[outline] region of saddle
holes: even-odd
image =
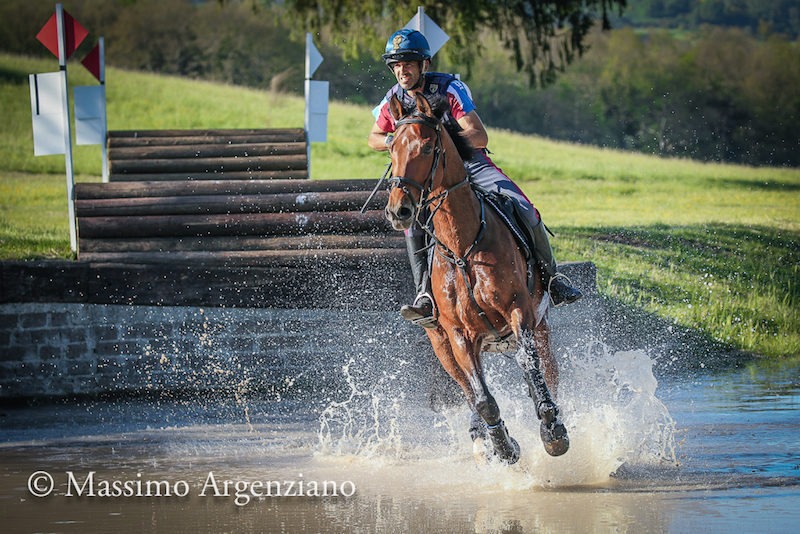
[[[479,199],[489,205],[504,222],[515,238],[526,260],[527,284],[529,292],[533,293],[535,281],[536,265],[533,252],[535,240],[522,208],[516,200],[512,198],[497,192],[491,192],[473,183],[471,186]],[[487,352],[504,353],[517,350],[517,341],[513,333],[499,339],[495,339],[486,343],[483,350]]]
[[[512,198],[497,192],[490,192],[475,184],[471,184],[474,191],[481,200],[493,208],[514,236],[526,260],[527,268],[527,283],[529,291],[532,292],[534,288],[535,261],[533,252],[535,245],[535,241],[532,230],[529,225],[522,208],[516,200]]]

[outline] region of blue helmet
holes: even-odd
[[[409,29],[403,29],[394,33],[388,40],[385,48],[385,52],[382,57],[387,66],[391,68],[394,63],[401,61],[423,61],[431,58],[430,47],[428,42],[424,35],[417,30]]]

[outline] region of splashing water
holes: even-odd
[[[657,381],[652,372],[653,360],[643,351],[612,352],[602,343],[592,342],[582,350],[561,356],[558,398],[561,417],[568,429],[571,445],[567,454],[554,459],[545,453],[539,437],[539,425],[520,370],[497,356],[484,355],[487,384],[495,397],[510,433],[520,443],[522,454],[519,464],[508,467],[491,462],[483,471],[483,484],[492,482],[501,488],[563,487],[606,483],[621,466],[675,466],[675,424],[667,409],[656,396]],[[330,403],[320,416],[318,459],[378,466],[406,466],[414,464],[450,474],[465,470],[473,477],[472,445],[467,432],[470,412],[466,407],[449,409],[437,415],[407,390],[410,383],[419,389],[419,382],[396,376],[386,376],[361,383],[351,373],[352,361],[342,369],[351,391],[346,399]],[[448,482],[439,475],[439,483]]]

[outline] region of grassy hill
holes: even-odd
[[[800,356],[800,170],[708,164],[681,159],[667,159],[563,143],[503,131],[489,130],[494,161],[525,190],[557,236],[552,241],[558,260],[589,259],[599,266],[599,290],[608,297],[675,320],[677,324],[700,329],[718,341],[770,356]],[[56,62],[0,54],[0,258],[69,257],[63,156],[33,157],[28,74],[57,70]],[[303,103],[301,98],[207,82],[109,69],[107,76],[108,129],[301,127],[303,123]],[[366,137],[372,122],[370,108],[334,102],[330,105],[328,143],[312,145],[311,175],[314,179],[377,178],[383,171],[388,157],[366,148]],[[75,169],[78,181],[100,181],[100,149],[95,146],[75,148]],[[97,83],[79,64],[68,65],[71,86]]]

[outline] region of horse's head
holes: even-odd
[[[411,227],[420,208],[428,193],[440,185],[442,170],[440,163],[443,151],[441,124],[434,114],[430,104],[424,96],[417,94],[416,99],[417,110],[410,114],[405,110],[397,97],[393,95],[390,104],[391,112],[395,120],[396,128],[394,139],[390,146],[390,152],[393,170],[392,185],[389,200],[385,209],[385,215],[396,230],[405,230]]]

